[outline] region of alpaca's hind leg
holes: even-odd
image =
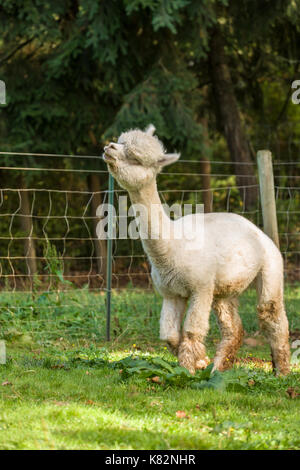
[[[178,355],[180,365],[188,369],[191,373],[195,373],[195,369],[203,369],[208,365],[209,359],[206,355],[206,350],[204,345],[204,341],[209,327],[209,317],[212,301],[212,290],[205,290],[202,294],[200,293],[193,296],[188,310],[185,322],[184,322],[182,339],[179,346]]]
[[[169,348],[174,355],[177,355],[180,338],[180,333],[181,325],[186,308],[187,300],[180,297],[165,297],[163,300],[160,322],[160,339],[167,342]]]
[[[214,369],[222,371],[230,368],[233,364],[238,350],[242,343],[243,335],[244,334],[241,320],[238,314],[238,302],[237,298],[226,299],[219,299],[214,302],[214,308],[222,337],[217,349],[217,351],[214,360]]]
[[[290,358],[289,335],[288,322],[284,307],[283,299],[279,297],[270,300],[260,300],[258,307],[259,322],[260,324],[261,330],[265,335],[270,345],[271,350],[273,370],[277,373],[285,375],[290,372]]]
[[[285,375],[290,372],[290,358],[289,331],[288,322],[284,306],[283,293],[283,286],[282,271],[278,270],[266,271],[260,274],[258,280],[258,295],[259,297],[258,312],[260,326],[262,331],[265,335],[271,347],[272,363],[274,371],[281,374]]]
[[[274,371],[281,374],[285,375],[290,372],[290,355],[288,323],[282,300],[275,299],[267,302],[261,302],[258,307],[259,320],[261,329],[265,335],[271,347],[272,363]]]

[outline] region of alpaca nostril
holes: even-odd
[[[111,143],[110,143],[108,147],[113,149],[116,150],[117,150],[117,148],[115,144]]]

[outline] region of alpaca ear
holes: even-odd
[[[154,133],[156,129],[154,125],[153,124],[149,124],[146,128],[145,130],[146,134],[150,135],[154,135]]]
[[[158,161],[159,166],[161,166],[163,167],[173,163],[177,161],[180,157],[180,153],[169,153],[163,155],[163,158]]]

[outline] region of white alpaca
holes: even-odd
[[[204,215],[204,245],[200,239],[196,245],[184,236],[180,239],[175,239],[172,235],[166,240],[163,228],[171,228],[171,233],[175,232],[179,223],[187,224],[190,228],[192,219],[200,216],[196,214],[173,222],[166,214],[158,195],[156,183],[156,176],[163,167],[179,159],[179,154],[166,154],[159,139],[152,135],[155,127],[151,126],[145,132],[134,130],[121,134],[117,143],[111,143],[105,147],[104,159],[111,173],[123,188],[128,190],[132,203],[146,210],[139,210],[140,233],[143,234],[142,242],[151,264],[153,281],[163,298],[160,326],[160,338],[168,343],[174,353],[178,355],[179,363],[193,373],[208,364],[204,343],[209,327],[209,317],[212,306],[216,314],[222,337],[214,359],[214,369],[223,370],[232,365],[243,337],[242,323],[237,311],[237,297],[256,279],[258,296],[258,312],[261,329],[266,335],[271,347],[273,366],[279,373],[285,374],[289,372],[289,360],[288,323],[284,308],[283,293],[283,264],[281,254],[273,242],[259,229],[247,219],[232,213],[210,213]],[[189,299],[189,303],[183,326],[181,326]]]

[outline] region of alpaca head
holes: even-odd
[[[174,162],[180,157],[180,154],[167,154],[164,149],[162,143],[153,134],[155,130],[154,126],[150,125],[145,132],[138,130],[132,130],[121,134],[116,144],[112,142],[104,148],[103,160],[107,163],[110,172],[122,187],[128,190],[138,190],[151,182],[162,168],[164,166]]]

